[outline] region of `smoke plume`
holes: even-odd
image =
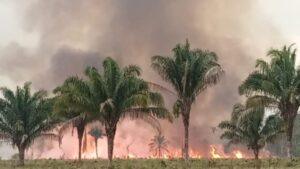
[[[30,50],[15,43],[11,44],[0,49],[0,74],[10,79],[13,84],[33,81],[34,88],[45,88],[51,90],[62,83],[65,78],[71,75],[82,75],[83,70],[87,65],[100,66],[104,57],[110,56],[118,60],[121,65],[138,64],[143,70],[143,76],[146,80],[154,82],[170,88],[172,87],[162,80],[150,67],[150,58],[154,55],[172,55],[171,50],[177,43],[184,43],[188,38],[192,48],[208,49],[217,53],[219,57],[219,61],[226,73],[219,84],[207,90],[198,97],[192,108],[191,115],[190,138],[190,145],[195,149],[206,150],[209,144],[223,143],[219,138],[220,131],[212,132],[212,127],[230,116],[232,105],[242,99],[237,93],[237,87],[253,68],[255,59],[264,56],[267,49],[282,40],[278,35],[279,33],[262,15],[256,4],[256,0],[247,1],[235,0],[222,1],[218,0],[203,0],[199,1],[189,0],[184,1],[178,0],[167,1],[163,0],[124,0],[120,1],[114,0],[91,0],[87,1],[77,0],[68,1],[53,0],[49,1],[33,1],[24,12],[23,27],[28,33],[36,33],[39,37],[37,46]],[[140,121],[131,122],[124,120],[118,127],[115,152],[118,156],[127,152],[126,148],[131,142],[130,151],[135,154],[147,155],[148,151],[145,147],[155,133],[148,125]],[[162,121],[163,131],[172,148],[182,149],[183,129],[180,118],[172,124]],[[99,143],[101,156],[106,157],[106,144],[104,140]],[[168,95],[166,100],[168,107],[171,107],[174,97]],[[76,136],[65,138],[72,139],[76,143]],[[71,148],[63,144],[66,152]]]

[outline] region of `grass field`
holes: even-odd
[[[223,159],[199,159],[191,160],[187,162],[180,160],[161,160],[139,159],[131,159],[127,160],[115,160],[112,167],[108,167],[108,162],[105,160],[85,160],[80,162],[73,160],[31,160],[26,162],[24,167],[16,167],[16,161],[0,161],[0,169],[20,169],[18,168],[27,169],[108,169],[106,168],[115,169],[203,169],[248,169],[255,168],[255,160],[247,160],[243,159],[239,160]],[[260,162],[261,169],[300,169],[300,159],[295,159],[291,160],[285,159],[265,159]]]

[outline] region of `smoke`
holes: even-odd
[[[13,82],[18,83],[25,81],[33,81],[33,85],[37,88],[45,88],[49,90],[62,83],[67,76],[74,75],[82,75],[85,66],[89,65],[100,66],[103,58],[109,56],[117,59],[121,65],[136,64],[142,67],[144,79],[172,88],[171,86],[162,80],[150,67],[150,57],[154,55],[172,55],[171,50],[177,43],[182,43],[188,38],[193,48],[208,49],[217,53],[219,57],[219,61],[226,73],[218,85],[209,89],[200,95],[192,108],[190,132],[190,145],[195,149],[207,149],[209,144],[222,143],[219,138],[220,131],[212,132],[212,127],[216,126],[220,121],[229,117],[232,105],[241,99],[237,92],[237,87],[246,76],[253,68],[255,58],[263,57],[267,49],[282,40],[277,30],[263,16],[255,0],[249,1],[231,0],[227,1],[211,0],[196,1],[192,0],[183,1],[179,0],[168,1],[164,0],[124,0],[120,1],[114,0],[91,0],[87,1],[77,0],[67,1],[53,0],[51,1],[33,1],[24,12],[23,28],[29,33],[35,33],[39,35],[39,42],[35,48],[30,50],[16,44],[12,44],[0,50],[0,74],[9,77]],[[126,152],[126,148],[134,139],[134,143],[130,148],[133,154],[145,153],[145,147],[155,133],[146,124],[139,122],[129,122],[124,120],[117,131],[115,152]],[[172,124],[162,121],[164,133],[169,141],[170,147],[181,149],[183,138],[182,120],[178,119]],[[168,95],[166,101],[169,108],[175,98]],[[104,151],[98,152],[105,157]],[[76,143],[76,135],[72,140]]]

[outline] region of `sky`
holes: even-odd
[[[143,0],[129,0],[119,1],[91,0],[87,1],[77,0],[62,1],[58,0],[47,1],[31,0],[22,1],[18,0],[0,0],[0,86],[7,86],[11,88],[22,84],[26,81],[32,81],[35,89],[45,88],[50,91],[56,86],[62,83],[67,76],[74,75],[82,75],[83,68],[88,65],[99,66],[104,56],[110,56],[118,60],[121,65],[137,64],[143,68],[143,77],[170,88],[167,83],[162,81],[150,67],[150,57],[157,54],[166,55],[171,55],[171,49],[178,43],[183,43],[187,37],[193,48],[209,49],[216,52],[219,56],[220,62],[226,72],[225,76],[217,86],[210,89],[202,94],[193,106],[192,112],[191,131],[195,136],[191,141],[191,146],[200,147],[207,141],[200,136],[207,135],[209,143],[221,143],[217,136],[211,136],[210,127],[216,126],[219,121],[229,116],[233,104],[243,99],[237,92],[238,85],[253,69],[256,58],[264,58],[268,49],[294,43],[298,47],[300,43],[300,29],[299,10],[300,2],[296,0],[253,0],[249,1],[233,0],[222,1],[218,0],[180,1],[155,0],[151,1]],[[148,128],[137,131],[134,136],[128,131],[135,127],[134,123],[122,122],[117,140],[127,140],[116,148],[121,150],[136,138],[148,140],[151,136],[142,135]],[[171,134],[178,130],[181,131],[182,127],[179,119],[174,125],[162,123],[167,137],[173,140],[172,146],[180,145],[182,141],[180,131],[177,135]],[[5,148],[0,154],[13,153],[9,148]],[[173,98],[166,100],[168,107],[172,104]],[[134,150],[138,153],[147,153]]]
[[[0,0],[0,22],[3,23],[0,30],[0,46],[4,46],[10,43],[15,42],[19,43],[25,46],[30,48],[35,47],[38,42],[39,35],[38,32],[33,32],[29,33],[23,28],[24,10],[35,0],[28,0],[27,3],[23,3],[17,0]],[[265,16],[267,25],[269,21],[276,26],[280,30],[282,34],[287,40],[295,43],[299,42],[299,34],[300,22],[298,18],[299,13],[298,7],[300,6],[300,2],[296,0],[290,0],[287,2],[283,0],[259,0],[257,4],[258,7],[262,12]]]

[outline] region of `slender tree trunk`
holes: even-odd
[[[259,158],[259,149],[254,149],[253,151],[255,159],[256,160],[260,159]]]
[[[189,158],[189,126],[190,110],[191,106],[190,104],[186,104],[184,109],[184,113],[183,111],[182,115],[184,127],[184,139],[183,156],[184,160],[188,160]]]
[[[260,169],[261,167],[261,161],[259,159],[259,155],[260,149],[256,147],[253,149],[254,156],[255,158],[254,157],[255,161],[255,167],[256,169]]]
[[[96,152],[96,157],[98,160],[98,149],[97,146],[98,148],[97,140],[99,140],[95,138],[95,142]]]
[[[82,137],[80,138],[78,138],[78,159],[81,160],[82,152]]]
[[[84,131],[84,126],[78,126],[77,128],[78,142],[78,159],[81,160],[82,158],[82,143]]]
[[[287,137],[286,148],[286,153],[289,158],[291,157],[292,140],[293,130],[293,126],[294,120],[290,120],[288,125],[286,133]]]
[[[25,152],[25,148],[22,146],[18,146],[19,155],[19,159],[18,164],[20,166],[24,166]]]
[[[160,159],[161,157],[161,149],[162,148],[158,147],[158,153]]]
[[[287,141],[286,144],[286,153],[289,158],[293,156],[291,155],[292,141],[293,135],[294,121],[297,114],[297,110],[294,111],[288,114],[287,118],[285,119],[286,127],[287,125],[286,130]]]
[[[110,126],[106,123],[105,127],[107,136],[108,152],[108,158],[110,166],[112,164],[113,154],[114,144],[114,140],[116,129],[116,125],[114,125]]]

